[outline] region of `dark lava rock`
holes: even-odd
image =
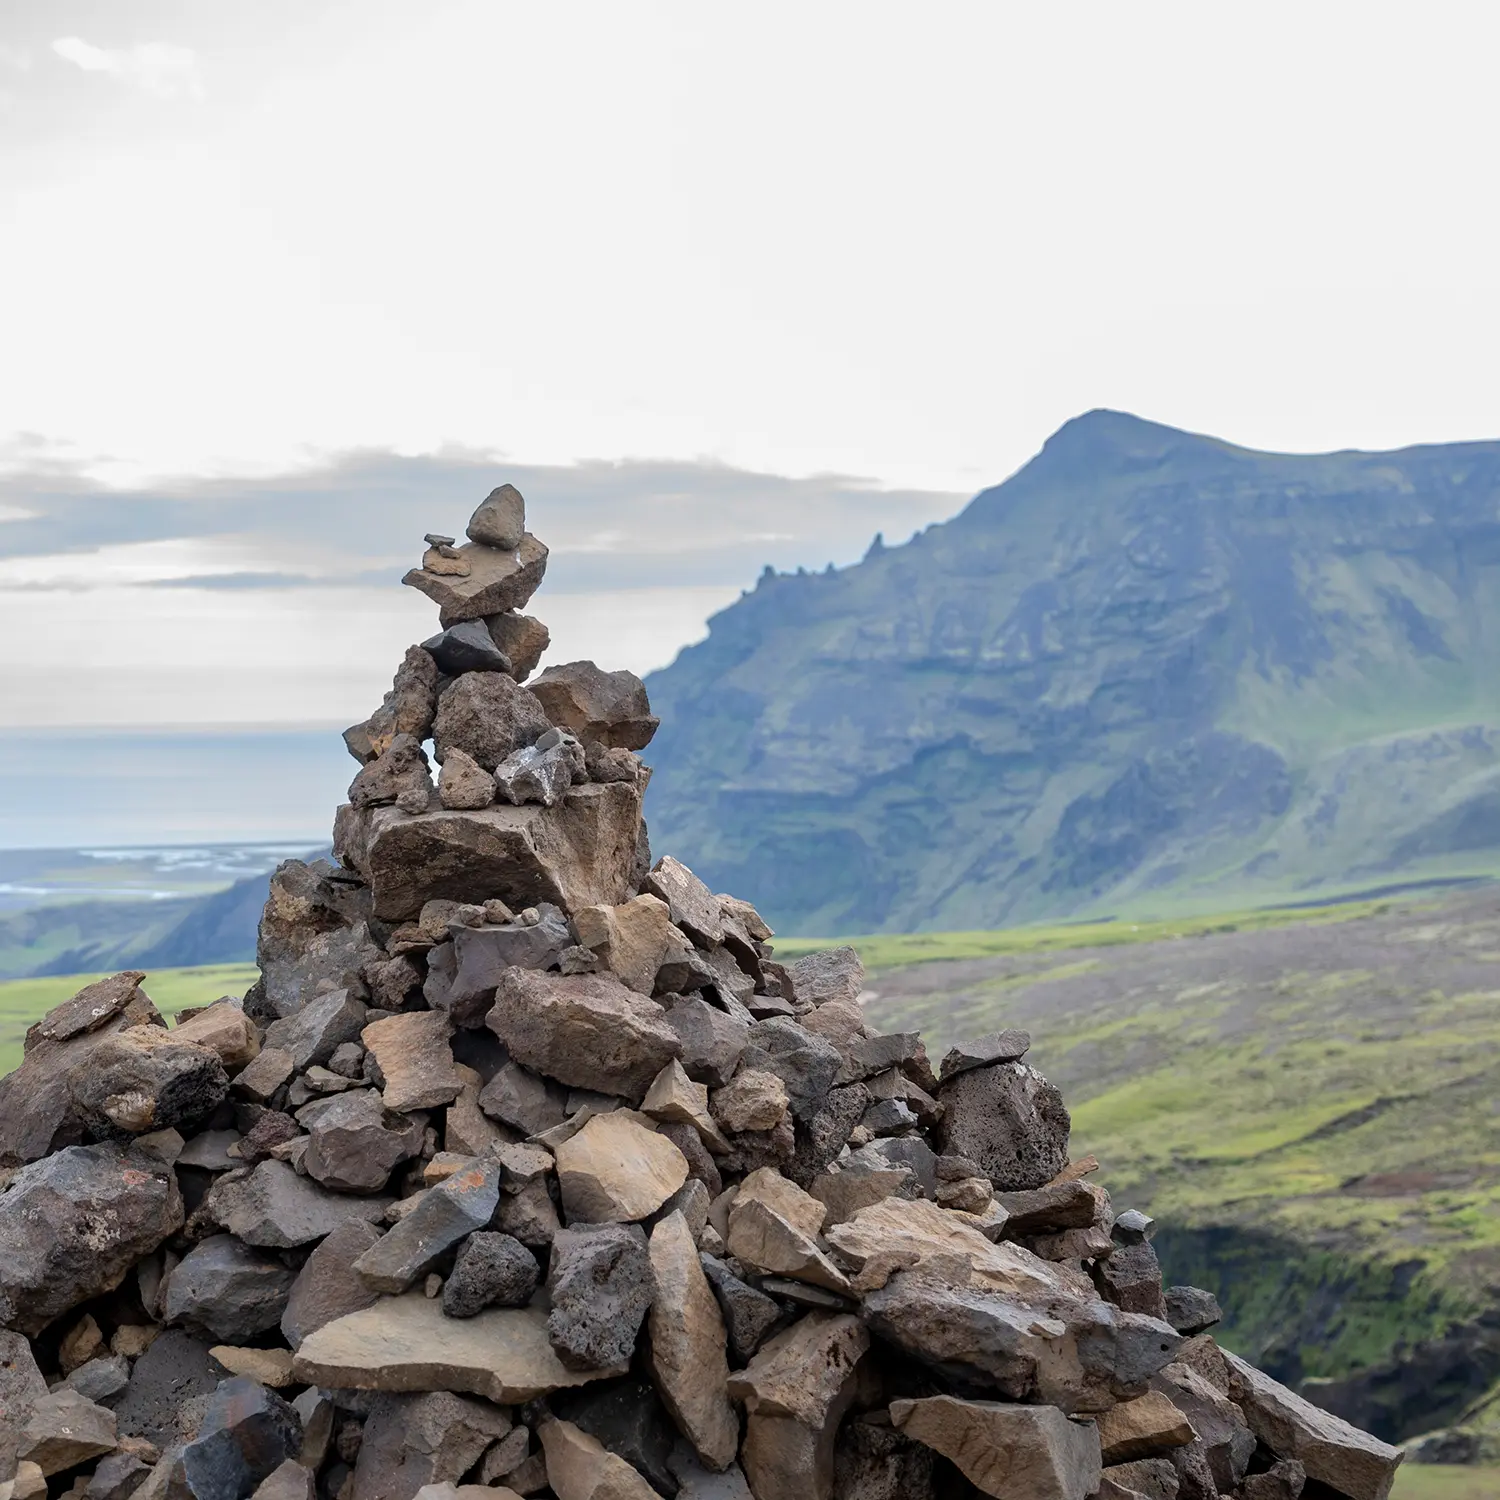
[[[483,671],[511,673],[512,663],[509,657],[495,642],[485,623],[481,619],[461,622],[422,643],[422,647],[431,655],[446,676],[457,677],[466,672]]]
[[[170,1275],[162,1301],[165,1320],[198,1328],[227,1343],[242,1343],[276,1326],[282,1317],[296,1274],[276,1259],[257,1252],[229,1234],[210,1237],[194,1248]]]
[[[977,1164],[999,1192],[1040,1189],[1067,1166],[1071,1119],[1059,1091],[1035,1070],[1017,1061],[963,1071],[941,1083],[937,1097],[946,1109],[938,1131],[944,1153],[964,1156]]]
[[[600,1369],[629,1364],[638,1332],[654,1298],[655,1286],[646,1237],[639,1224],[598,1224],[560,1230],[553,1240],[548,1282],[552,1305],[548,1320],[548,1337],[562,1362],[573,1369]]]
[[[35,1335],[60,1314],[118,1285],[126,1273],[183,1225],[183,1204],[174,1173],[158,1156],[136,1146],[106,1143],[67,1149],[21,1169],[0,1196],[0,1325]]]
[[[472,1233],[459,1252],[454,1267],[443,1288],[442,1299],[444,1312],[450,1317],[465,1318],[476,1316],[484,1308],[492,1305],[522,1307],[530,1300],[540,1280],[540,1269],[533,1253],[509,1234],[491,1232]]]
[[[223,1381],[209,1401],[197,1438],[186,1446],[171,1472],[167,1494],[177,1500],[247,1500],[260,1483],[296,1454],[301,1442],[301,1424],[294,1409],[278,1395],[251,1379],[238,1377]]]

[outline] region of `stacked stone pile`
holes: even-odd
[[[930,1060],[917,1034],[878,1035],[864,1021],[860,961],[847,947],[780,964],[754,906],[713,892],[670,856],[652,862],[641,812],[653,718],[639,679],[579,662],[538,671],[548,631],[522,610],[542,578],[547,549],[526,531],[521,495],[506,485],[479,506],[463,546],[437,534],[407,580],[439,605],[441,633],[407,652],[382,705],[344,737],[360,767],[336,820],[335,863],[287,863],[276,872],[261,927],[259,983],[167,1027],[132,972],[90,986],[30,1030],[23,1063],[0,1087],[0,1500],[516,1500],[962,1500],[1384,1499],[1400,1454],[1313,1407],[1213,1343],[1214,1298],[1163,1284],[1145,1216],[1114,1210],[1090,1159],[1072,1160],[1064,1101],[1026,1061],[1028,1036],[1003,1030]]]

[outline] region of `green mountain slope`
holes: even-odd
[[[822,574],[772,575],[712,621],[709,636],[647,682],[664,725],[653,745],[652,834],[720,888],[745,892],[788,933],[973,929],[1048,918],[1198,906],[1203,911],[1500,870],[1500,443],[1302,457],[1258,453],[1109,412],[1095,412],[1067,424],[1021,472],[899,548],[876,545],[859,565]]]

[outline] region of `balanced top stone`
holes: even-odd
[[[501,485],[474,511],[463,547],[436,531],[408,582],[438,603],[440,631],[406,652],[384,701],[344,739],[359,768],[335,818],[334,863],[289,861],[275,871],[258,935],[259,982],[169,1031],[133,971],[91,985],[31,1029],[21,1065],[0,1083],[0,1500],[43,1500],[52,1474],[79,1500],[504,1500],[548,1494],[566,1500],[947,1500],[960,1492],[1023,1500],[1178,1494],[1184,1500],[1291,1500],[1301,1483],[1346,1500],[1386,1500],[1401,1453],[1339,1421],[1215,1346],[1216,1297],[1191,1286],[1164,1289],[1145,1214],[1121,1212],[1072,1155],[1071,1120],[1056,1088],[1023,1060],[1030,1038],[1013,1030],[957,1041],[936,1077],[920,1036],[873,1029],[859,954],[845,946],[780,964],[752,903],[718,893],[670,854],[653,862],[642,809],[655,718],[640,678],[579,661],[536,670],[550,637],[523,608],[547,562],[514,486]]]

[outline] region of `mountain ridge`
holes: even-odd
[[[648,685],[664,726],[653,745],[652,834],[722,888],[745,889],[789,930],[830,932],[973,928],[1101,912],[1164,899],[1222,905],[1324,896],[1363,883],[1490,873],[1500,864],[1500,628],[1500,442],[1424,445],[1391,453],[1269,454],[1102,409],[1067,422],[1026,466],[900,546],[874,545],[858,565],[820,574],[767,574]]]

